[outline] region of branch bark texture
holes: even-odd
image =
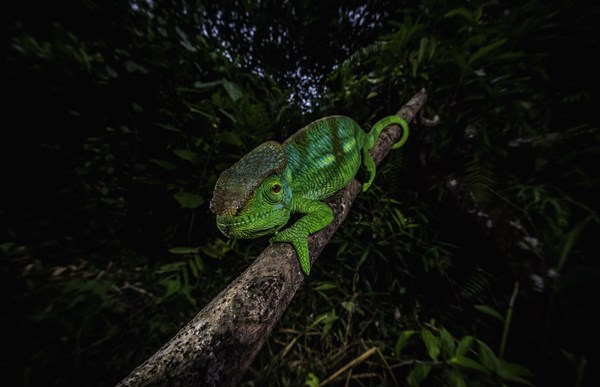
[[[227,386],[238,384],[244,372],[248,368],[305,279],[300,269],[295,252],[290,244],[274,244],[265,249],[253,263],[207,305],[166,344],[117,385],[118,387],[151,386]],[[327,201],[333,210],[335,220],[327,227],[309,237],[309,249],[312,263],[321,252],[348,214],[353,201],[360,191],[360,183],[355,179],[343,190]],[[388,154],[392,146],[401,136],[402,129],[396,125],[390,125],[381,134],[371,153],[377,165]],[[426,102],[427,95],[424,89],[412,97],[397,114],[408,122],[412,121]]]

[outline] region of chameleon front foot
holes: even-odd
[[[299,262],[301,269],[305,276],[309,276],[311,267],[309,253],[307,236],[305,237],[294,235],[288,232],[291,229],[287,229],[277,234],[270,239],[270,243],[284,243],[286,242],[291,243],[297,254]]]

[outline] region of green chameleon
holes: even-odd
[[[265,235],[275,234],[269,242],[288,242],[292,244],[298,256],[300,267],[306,276],[310,273],[310,262],[307,237],[332,223],[333,213],[330,207],[321,201],[345,187],[357,174],[362,161],[369,175],[368,180],[362,184],[363,193],[369,188],[375,176],[375,164],[368,151],[373,147],[381,131],[390,124],[398,124],[403,128],[402,137],[392,148],[397,149],[407,141],[408,127],[404,120],[396,116],[389,116],[377,122],[369,133],[365,133],[353,119],[342,116],[330,116],[318,120],[301,129],[281,144],[275,141],[262,143],[219,176],[209,208],[217,215],[217,226],[225,236],[232,238],[254,238]],[[281,231],[293,213],[305,214],[292,225]]]

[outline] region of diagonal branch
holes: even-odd
[[[300,269],[296,255],[291,245],[278,243],[270,246],[235,280],[230,284],[207,305],[166,344],[119,383],[118,387],[135,386],[222,386],[235,385],[252,362],[305,279]],[[348,214],[354,198],[359,194],[361,186],[355,178],[346,188],[327,201],[334,211],[334,220],[329,226],[309,237],[309,247],[312,263],[321,252]],[[392,146],[401,136],[401,127],[391,124],[381,134],[371,153],[376,165],[388,154]],[[412,121],[426,102],[427,94],[423,88],[396,114],[408,122]]]

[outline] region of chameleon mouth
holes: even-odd
[[[281,217],[276,214],[280,211],[278,209],[248,216],[234,216],[218,215],[216,221],[218,229],[226,236],[230,238],[239,238],[237,239],[253,238],[274,233],[278,229],[282,226],[277,220]]]

